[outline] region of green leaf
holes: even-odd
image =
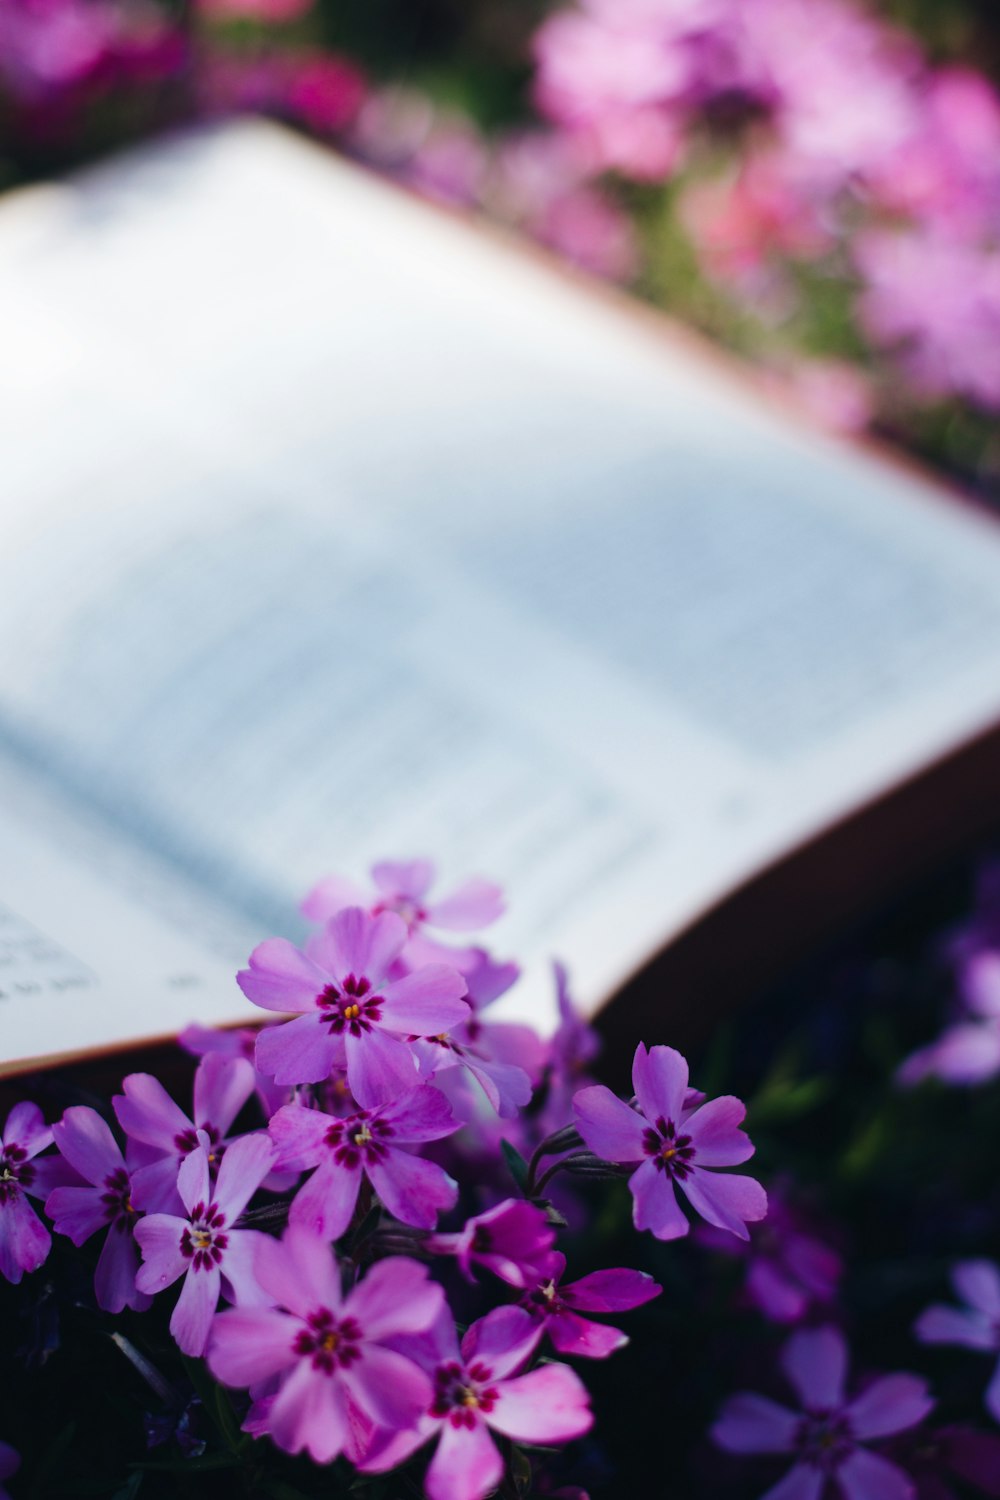
[[[505,1162],[518,1188],[523,1195],[526,1191],[529,1170],[527,1161],[509,1141],[502,1139],[500,1143]]]

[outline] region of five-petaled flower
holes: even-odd
[[[139,1215],[132,1199],[132,1174],[108,1125],[91,1107],[74,1106],[66,1110],[61,1121],[53,1126],[53,1137],[61,1155],[87,1185],[58,1186],[49,1195],[44,1207],[57,1232],[68,1236],[77,1247],[104,1227],[108,1232],[97,1263],[94,1283],[97,1302],[105,1311],[120,1312],[127,1306],[140,1311],[150,1306],[152,1298],[136,1289],[136,1277],[139,1261],[134,1234]]]
[[[407,938],[406,924],[392,911],[373,917],[357,907],[337,912],[325,929],[310,940],[306,954],[281,938],[266,940],[253,951],[249,967],[237,976],[246,998],[269,1010],[298,1014],[295,1020],[262,1031],[257,1041],[257,1066],[280,1083],[322,1082],[335,1066],[345,1066],[351,1092],[362,1107],[374,1107],[393,1091],[414,1087],[416,1063],[406,1038],[444,1033],[468,1017],[465,981],[457,971],[443,964],[430,964],[414,972],[391,977]]]
[[[459,1345],[453,1319],[445,1312],[425,1339],[408,1341],[406,1349],[423,1362],[433,1378],[433,1395],[415,1432],[376,1432],[359,1467],[364,1472],[382,1472],[397,1465],[432,1437],[438,1436],[438,1445],[427,1471],[425,1487],[430,1500],[481,1500],[495,1490],[503,1477],[504,1463],[490,1435],[490,1429],[514,1441],[535,1444],[561,1444],[583,1435],[593,1425],[586,1389],[573,1371],[560,1364],[545,1364],[525,1374],[518,1375],[538,1340],[533,1321],[522,1308],[510,1306],[495,1310],[471,1326]]]
[[[716,1444],[735,1454],[789,1454],[795,1456],[795,1467],[761,1500],[819,1500],[829,1480],[835,1481],[845,1500],[910,1500],[914,1491],[905,1473],[888,1459],[869,1450],[866,1443],[915,1427],[934,1406],[924,1381],[911,1373],[894,1373],[877,1378],[849,1402],[846,1397],[847,1346],[839,1330],[829,1326],[795,1332],[785,1346],[781,1360],[783,1371],[803,1405],[799,1413],[762,1396],[747,1392],[734,1395],[726,1403],[710,1432]]]
[[[268,1127],[278,1153],[276,1165],[279,1170],[318,1168],[292,1201],[289,1222],[307,1226],[326,1240],[335,1240],[347,1230],[365,1175],[388,1211],[407,1225],[428,1229],[435,1225],[438,1214],[454,1206],[458,1187],[441,1166],[399,1148],[440,1139],[453,1133],[460,1126],[441,1090],[425,1084],[411,1089],[377,1109],[359,1111],[340,1118],[293,1103],[276,1111]]]
[[[657,1238],[669,1240],[689,1233],[689,1223],[676,1198],[676,1186],[692,1206],[707,1222],[747,1239],[746,1223],[764,1218],[768,1201],[759,1183],[753,1178],[711,1170],[744,1162],[753,1154],[754,1147],[740,1127],[746,1109],[738,1099],[728,1095],[690,1107],[687,1062],[677,1050],[660,1045],[647,1050],[640,1042],[635,1054],[632,1077],[638,1106],[635,1110],[604,1087],[595,1085],[577,1092],[573,1102],[577,1128],[590,1150],[603,1159],[624,1165],[639,1164],[630,1178],[636,1229],[649,1229]]]
[[[622,1268],[596,1271],[570,1284],[560,1285],[566,1264],[565,1256],[554,1250],[546,1259],[540,1278],[527,1290],[519,1303],[535,1321],[538,1341],[547,1333],[554,1348],[563,1354],[594,1358],[605,1358],[629,1342],[627,1336],[617,1328],[597,1323],[581,1313],[612,1313],[633,1309],[659,1296],[662,1289],[648,1273]]]
[[[266,1303],[253,1273],[252,1260],[255,1244],[266,1237],[253,1230],[238,1230],[233,1227],[248,1202],[274,1163],[274,1147],[265,1134],[244,1135],[227,1149],[213,1190],[210,1184],[208,1154],[202,1145],[186,1156],[178,1172],[177,1187],[188,1217],[152,1213],[136,1224],[135,1235],[145,1260],[135,1280],[140,1291],[155,1295],[184,1275],[184,1285],[170,1320],[170,1330],[183,1352],[197,1357],[203,1353],[221,1292],[238,1305]]]
[[[507,1199],[486,1212],[468,1219],[460,1232],[431,1235],[424,1243],[424,1248],[433,1253],[456,1256],[461,1273],[469,1280],[474,1280],[472,1265],[482,1265],[509,1284],[521,1288],[534,1284],[543,1274],[555,1237],[544,1211],[533,1204],[519,1200]]]
[[[950,1276],[955,1290],[966,1306],[961,1308],[940,1304],[932,1305],[921,1314],[915,1326],[916,1336],[924,1343],[956,1344],[995,1355],[1000,1354],[1000,1268],[993,1262],[983,1259],[956,1263]],[[985,1393],[985,1403],[992,1416],[1000,1423],[1000,1364],[998,1362]]]
[[[264,1236],[256,1251],[255,1270],[261,1286],[277,1307],[231,1309],[215,1316],[207,1357],[212,1374],[226,1385],[243,1387],[279,1380],[278,1393],[258,1403],[246,1425],[257,1435],[267,1431],[278,1446],[293,1454],[306,1450],[316,1462],[327,1463],[350,1447],[359,1412],[372,1428],[411,1428],[432,1399],[432,1382],[413,1360],[387,1346],[391,1340],[428,1329],[443,1309],[444,1294],[419,1263],[399,1256],[377,1262],[346,1296],[342,1293],[339,1272],[327,1242],[305,1229],[291,1224],[280,1242]]]
[[[50,1234],[27,1201],[26,1195],[44,1198],[60,1178],[53,1175],[54,1160],[39,1162],[34,1159],[52,1143],[53,1135],[37,1105],[24,1100],[11,1110],[4,1127],[0,1149],[0,1272],[10,1283],[19,1283],[24,1272],[34,1271],[46,1260],[51,1246]]]

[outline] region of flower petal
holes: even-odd
[[[793,1450],[795,1435],[801,1421],[800,1415],[763,1396],[741,1391],[728,1399],[710,1431],[711,1438],[718,1446],[731,1453],[754,1454],[789,1452]]]
[[[454,1427],[447,1420],[442,1424],[440,1440],[425,1477],[425,1487],[429,1500],[482,1500],[496,1490],[503,1476],[504,1465],[484,1422],[477,1418],[470,1427]]]
[[[117,1227],[111,1227],[99,1257],[95,1273],[95,1295],[99,1306],[107,1312],[120,1313],[126,1306],[142,1312],[152,1304],[152,1296],[138,1290],[135,1282],[140,1261],[132,1234]]]
[[[629,1343],[627,1335],[615,1327],[599,1324],[571,1312],[559,1312],[547,1319],[544,1328],[553,1346],[558,1352],[575,1357],[606,1358]]]
[[[237,981],[246,998],[260,1007],[279,1012],[305,1012],[313,1009],[317,998],[330,983],[331,975],[284,938],[273,938],[260,943],[251,954],[248,968],[237,973]]]
[[[689,1232],[689,1223],[677,1200],[672,1179],[665,1173],[657,1171],[653,1161],[645,1161],[630,1178],[629,1185],[633,1195],[633,1222],[638,1230],[648,1229],[660,1240],[670,1240],[684,1236]]]
[[[853,1433],[859,1438],[865,1440],[884,1437],[903,1430],[920,1422],[934,1406],[925,1381],[915,1375],[901,1372],[881,1377],[870,1384],[846,1409]]]
[[[1000,1365],[998,1363],[984,1396],[985,1405],[995,1420],[1000,1423]]]
[[[711,1224],[719,1228],[728,1230],[744,1240],[750,1239],[745,1223],[762,1220],[767,1214],[767,1199],[765,1191],[756,1180],[742,1175],[710,1171],[695,1167],[677,1184],[696,1211]]]
[[[686,1119],[683,1129],[692,1137],[699,1166],[729,1166],[741,1164],[753,1156],[755,1148],[749,1138],[738,1126],[745,1117],[745,1105],[734,1096],[722,1096],[705,1102]]]
[[[367,1166],[367,1173],[379,1198],[393,1216],[411,1227],[434,1229],[439,1214],[453,1207],[457,1199],[458,1184],[437,1164],[390,1147],[385,1162],[373,1162]]]
[[[760,1500],[818,1500],[825,1487],[826,1478],[822,1472],[810,1466],[796,1465],[787,1475],[762,1496]]]
[[[242,1136],[233,1142],[224,1153],[214,1194],[215,1200],[231,1227],[273,1166],[276,1154],[274,1146],[268,1135],[262,1132]]]
[[[318,1308],[337,1310],[341,1304],[340,1276],[328,1242],[302,1227],[291,1223],[280,1241],[267,1235],[258,1245],[255,1255],[255,1269],[259,1285],[281,1305],[302,1318]]]
[[[465,998],[467,986],[459,971],[444,964],[433,963],[382,987],[384,1025],[390,1030],[408,1035],[424,1036],[445,1033],[467,1020],[471,1012]]]
[[[497,1400],[488,1417],[489,1425],[514,1440],[532,1443],[563,1443],[580,1436],[591,1428],[593,1420],[586,1388],[574,1371],[560,1364],[546,1364],[514,1380],[501,1381],[497,1387]]]
[[[406,924],[394,912],[383,912],[374,917],[360,907],[348,907],[335,914],[314,941],[323,945],[322,950],[334,976],[341,978],[353,973],[358,978],[365,976],[376,986],[405,946],[407,934]]]
[[[881,1456],[862,1448],[857,1448],[841,1464],[837,1472],[837,1481],[845,1500],[912,1500],[914,1489],[911,1479],[897,1466]]]
[[[523,1308],[515,1305],[508,1305],[496,1309],[471,1325],[462,1340],[461,1349],[462,1358],[467,1365],[480,1361],[488,1366],[494,1379],[503,1379],[512,1374],[526,1362],[539,1341],[539,1330],[534,1318]]]
[[[32,1272],[45,1262],[51,1246],[51,1236],[21,1192],[15,1192],[0,1209],[0,1272],[11,1284],[19,1283],[25,1271]]]
[[[275,1309],[237,1308],[218,1314],[213,1321],[207,1352],[209,1368],[216,1379],[226,1385],[244,1388],[263,1381],[287,1368],[297,1359],[293,1342],[300,1326],[298,1321]]]
[[[373,1029],[357,1037],[347,1032],[345,1039],[348,1085],[357,1102],[365,1109],[376,1108],[387,1100],[413,1088],[416,1081],[416,1060],[407,1043],[378,1029]]]
[[[328,1076],[338,1051],[338,1040],[323,1027],[318,1014],[314,1012],[277,1026],[267,1027],[258,1035],[255,1054],[257,1070],[280,1084],[293,1084],[324,1081]]]
[[[247,1059],[242,1057],[230,1057],[220,1053],[211,1053],[202,1059],[195,1073],[194,1086],[194,1119],[199,1127],[214,1126],[220,1136],[225,1135],[254,1090],[255,1080],[253,1067]]]
[[[341,910],[348,907],[363,906],[366,898],[362,887],[353,881],[334,875],[320,880],[307,895],[300,908],[303,915],[311,922],[326,923]]]
[[[461,1122],[456,1118],[449,1102],[441,1090],[430,1085],[421,1085],[396,1098],[380,1111],[381,1119],[392,1126],[396,1139],[409,1143],[423,1143],[443,1138],[459,1128]]]
[[[269,1431],[275,1443],[288,1453],[297,1453],[305,1449],[316,1463],[327,1464],[343,1451],[348,1439],[345,1392],[341,1382],[313,1369],[309,1361],[300,1360],[277,1393],[269,1414]]]
[[[173,1154],[177,1152],[176,1137],[191,1130],[192,1123],[156,1078],[149,1074],[137,1073],[126,1076],[122,1083],[123,1093],[112,1098],[112,1104],[121,1127],[132,1140],[141,1141]]]
[[[189,1269],[170,1320],[170,1330],[182,1352],[198,1358],[204,1353],[220,1293],[221,1274],[216,1266],[208,1269]]]
[[[375,1263],[346,1299],[345,1305],[361,1324],[366,1337],[377,1341],[397,1334],[418,1333],[430,1327],[439,1314],[444,1301],[444,1293],[440,1286],[429,1280],[427,1267],[405,1257],[391,1257]]]
[[[843,1405],[847,1363],[847,1349],[842,1333],[831,1325],[798,1331],[791,1336],[781,1355],[781,1365],[792,1386],[806,1407],[827,1410],[839,1409]]]
[[[433,1387],[429,1376],[414,1363],[400,1354],[366,1341],[361,1358],[343,1375],[352,1398],[377,1425],[392,1428],[401,1428],[413,1426],[431,1404]]]
[[[961,1262],[953,1267],[951,1279],[958,1295],[972,1307],[994,1320],[1000,1320],[1000,1270],[992,1261],[981,1259]]]
[[[223,1276],[227,1299],[240,1307],[257,1308],[272,1306],[274,1299],[259,1284],[256,1271],[256,1256],[261,1240],[270,1238],[256,1230],[237,1230],[228,1233],[228,1242],[220,1268]]]
[[[914,1334],[923,1343],[955,1344],[982,1350],[992,1350],[998,1347],[998,1338],[991,1321],[978,1312],[941,1304],[929,1306],[919,1317],[914,1326]]]
[[[281,1107],[273,1113],[268,1124],[268,1131],[277,1151],[274,1167],[280,1171],[302,1171],[317,1165],[324,1155],[323,1144],[325,1136],[334,1119],[322,1111],[291,1103]]]
[[[346,1230],[353,1214],[363,1177],[362,1167],[338,1163],[331,1159],[322,1163],[293,1199],[288,1221],[328,1242],[338,1239]]]
[[[631,1269],[616,1268],[594,1272],[560,1289],[560,1295],[570,1306],[593,1312],[615,1312],[633,1309],[659,1296],[662,1289],[649,1274]]]
[[[198,1204],[207,1205],[210,1200],[210,1173],[207,1152],[204,1145],[200,1145],[186,1155],[181,1163],[177,1177],[177,1189],[188,1213],[192,1212]],[[208,1139],[202,1135],[201,1140]]]
[[[668,1121],[678,1122],[681,1117],[689,1075],[688,1063],[681,1053],[670,1047],[654,1046],[648,1050],[640,1043],[634,1056],[632,1076],[633,1086],[643,1113],[651,1123],[661,1116]]]
[[[79,1246],[109,1222],[99,1189],[92,1186],[56,1188],[48,1197],[45,1204],[45,1212],[52,1221],[55,1231],[70,1238],[74,1245]]]
[[[4,1145],[19,1145],[25,1150],[28,1158],[33,1157],[53,1143],[52,1128],[47,1125],[41,1110],[38,1105],[30,1101],[22,1101],[14,1105],[7,1118],[2,1137]]]
[[[506,908],[501,888],[493,883],[478,877],[472,877],[454,890],[449,896],[429,907],[427,919],[430,925],[458,932],[471,932],[491,924],[501,916]]]
[[[594,1154],[608,1161],[625,1163],[644,1160],[645,1152],[643,1142],[645,1123],[639,1115],[603,1085],[594,1085],[578,1091],[573,1097],[573,1109],[577,1127],[586,1144]]]
[[[81,1176],[94,1185],[103,1185],[106,1177],[113,1171],[125,1168],[124,1159],[107,1123],[95,1110],[87,1106],[72,1106],[66,1110],[61,1121],[53,1125],[53,1137],[60,1153]]]
[[[176,1216],[164,1214],[152,1214],[138,1220],[134,1232],[145,1262],[137,1274],[137,1285],[145,1294],[155,1294],[169,1286],[188,1269],[189,1262],[181,1250],[181,1237],[187,1226],[187,1221]]]

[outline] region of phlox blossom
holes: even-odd
[[[434,1228],[438,1214],[454,1206],[458,1187],[439,1165],[399,1148],[441,1139],[460,1127],[441,1091],[427,1084],[407,1091],[395,1100],[373,1110],[360,1110],[341,1119],[294,1103],[283,1107],[272,1117],[268,1129],[277,1150],[277,1169],[317,1169],[292,1201],[289,1223],[305,1225],[326,1240],[338,1239],[348,1227],[363,1179],[366,1175],[384,1206],[400,1221],[418,1228]]]
[[[521,1298],[520,1304],[535,1321],[538,1339],[547,1334],[554,1348],[563,1354],[594,1358],[605,1358],[628,1343],[628,1337],[617,1328],[597,1323],[580,1314],[619,1312],[636,1308],[660,1295],[662,1289],[647,1273],[623,1268],[600,1270],[569,1284],[560,1285],[566,1264],[565,1256],[553,1251],[545,1263],[542,1276]]]
[[[338,911],[323,930],[311,939],[305,954],[285,939],[275,938],[258,945],[237,980],[248,1000],[269,1010],[297,1014],[295,1019],[263,1031],[257,1041],[257,1067],[280,1083],[322,1082],[335,1066],[345,1066],[351,1092],[363,1108],[379,1104],[391,1091],[414,1087],[416,1065],[406,1039],[445,1032],[468,1017],[465,981],[455,969],[436,963],[392,977],[407,939],[407,926],[395,912],[385,911],[375,916],[355,907]]]
[[[45,1207],[56,1231],[69,1237],[77,1247],[103,1228],[108,1230],[95,1271],[95,1295],[99,1306],[115,1314],[127,1306],[140,1311],[150,1306],[152,1298],[136,1289],[136,1278],[139,1260],[134,1234],[138,1216],[132,1201],[132,1175],[107,1123],[91,1108],[77,1105],[66,1110],[61,1121],[53,1126],[53,1136],[60,1154],[87,1184],[56,1187],[49,1195]]]
[[[687,1234],[690,1227],[674,1192],[679,1188],[693,1208],[709,1223],[747,1240],[746,1223],[762,1219],[767,1212],[767,1196],[756,1179],[713,1170],[745,1162],[755,1151],[752,1144],[740,1127],[746,1107],[730,1095],[688,1107],[688,1064],[678,1051],[661,1045],[648,1050],[640,1042],[635,1055],[632,1074],[638,1109],[632,1109],[603,1085],[581,1090],[573,1099],[577,1128],[590,1150],[603,1159],[624,1165],[639,1164],[630,1178],[636,1229],[649,1229],[659,1239],[670,1240]]]
[[[265,1134],[243,1136],[227,1149],[214,1189],[210,1184],[208,1154],[202,1145],[185,1157],[178,1174],[177,1186],[187,1217],[161,1213],[148,1215],[136,1225],[135,1234],[145,1260],[135,1280],[141,1292],[156,1294],[183,1276],[185,1282],[170,1320],[170,1330],[184,1354],[202,1356],[221,1291],[236,1304],[254,1304],[264,1301],[251,1267],[254,1248],[264,1236],[253,1230],[237,1230],[232,1227],[274,1163],[274,1148]]]
[[[940,1304],[931,1305],[919,1317],[913,1331],[923,1343],[960,1345],[996,1356],[1000,1355],[1000,1267],[987,1259],[958,1262],[952,1269],[951,1278],[956,1293],[966,1306],[961,1308]],[[1000,1423],[1000,1364],[998,1362],[985,1393],[985,1403],[993,1418]]]
[[[511,1285],[525,1287],[536,1282],[543,1275],[554,1240],[554,1232],[544,1212],[533,1204],[519,1200],[508,1199],[483,1214],[469,1218],[460,1232],[434,1235],[425,1240],[425,1248],[433,1253],[455,1255],[462,1274],[469,1280],[474,1280],[472,1266],[480,1264]]]
[[[798,1413],[765,1397],[745,1392],[730,1397],[710,1432],[716,1444],[736,1454],[788,1453],[795,1456],[795,1466],[761,1500],[820,1500],[829,1479],[834,1481],[845,1500],[911,1500],[913,1488],[905,1473],[886,1458],[869,1450],[866,1444],[917,1425],[934,1406],[923,1380],[909,1372],[885,1375],[871,1383],[849,1402],[846,1397],[847,1348],[841,1332],[830,1326],[797,1331],[789,1340],[781,1356],[782,1370],[803,1404]]]
[[[425,933],[428,928],[457,933],[471,933],[491,924],[504,912],[503,893],[497,885],[478,877],[470,878],[446,896],[433,901],[429,894],[437,876],[434,864],[425,858],[409,861],[383,861],[375,864],[370,871],[374,892],[368,892],[353,882],[337,876],[326,877],[315,886],[302,904],[303,914],[311,921],[324,924],[346,907],[360,906],[375,916],[391,911],[405,921],[409,937]]]
[[[505,1467],[491,1436],[491,1430],[517,1442],[560,1445],[584,1434],[593,1425],[586,1389],[573,1371],[559,1364],[547,1364],[519,1376],[537,1340],[531,1318],[520,1307],[500,1307],[471,1326],[459,1345],[453,1319],[446,1311],[422,1340],[408,1340],[405,1346],[433,1376],[432,1397],[415,1433],[378,1433],[359,1466],[363,1472],[380,1472],[396,1466],[432,1437],[439,1439],[424,1481],[429,1500],[482,1500],[498,1487]]]
[[[278,1446],[291,1453],[306,1451],[317,1463],[328,1463],[350,1446],[357,1411],[373,1426],[395,1430],[413,1426],[430,1402],[434,1390],[428,1375],[411,1359],[387,1346],[392,1339],[425,1331],[439,1315],[445,1302],[442,1289],[429,1280],[424,1265],[399,1256],[377,1262],[350,1292],[342,1294],[338,1269],[327,1242],[299,1226],[290,1225],[281,1241],[262,1236],[255,1258],[256,1277],[276,1305],[268,1308],[239,1308],[221,1313],[214,1320],[207,1358],[212,1374],[227,1386],[246,1387],[278,1379],[280,1388],[251,1414],[250,1428],[257,1435],[266,1431]]]
[[[0,1272],[10,1283],[19,1283],[25,1271],[34,1271],[46,1260],[51,1246],[50,1234],[27,1201],[27,1196],[44,1197],[54,1182],[48,1171],[52,1165],[33,1160],[53,1142],[52,1129],[45,1124],[41,1111],[34,1103],[23,1101],[11,1110],[4,1127],[0,1152]]]

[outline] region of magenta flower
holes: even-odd
[[[373,1110],[362,1110],[340,1119],[293,1103],[278,1110],[269,1123],[269,1132],[277,1150],[277,1169],[317,1169],[290,1205],[289,1223],[305,1226],[326,1240],[336,1240],[348,1228],[365,1175],[386,1209],[405,1224],[427,1229],[434,1228],[439,1213],[455,1206],[457,1186],[441,1167],[399,1147],[441,1139],[460,1127],[440,1090],[420,1085],[401,1095],[398,1099]]]
[[[559,1364],[547,1364],[522,1375],[517,1375],[538,1340],[531,1318],[519,1307],[502,1307],[472,1325],[459,1345],[452,1317],[445,1312],[422,1343],[426,1367],[433,1372],[433,1395],[416,1432],[377,1434],[360,1466],[363,1472],[381,1472],[394,1467],[435,1435],[439,1442],[424,1479],[429,1500],[482,1500],[498,1487],[505,1467],[491,1437],[491,1430],[520,1443],[561,1445],[584,1434],[593,1425],[586,1389],[573,1371]]]
[[[849,1403],[845,1396],[847,1349],[840,1331],[829,1326],[798,1331],[788,1340],[782,1355],[782,1369],[802,1403],[802,1412],[793,1411],[765,1397],[745,1392],[730,1397],[711,1430],[712,1439],[728,1452],[739,1454],[794,1453],[795,1467],[761,1500],[819,1500],[829,1479],[835,1481],[845,1500],[911,1500],[912,1486],[906,1474],[886,1458],[869,1450],[865,1445],[918,1424],[934,1406],[924,1381],[911,1373],[896,1373],[877,1378]]]
[[[257,1042],[257,1067],[280,1083],[320,1082],[335,1065],[345,1065],[351,1091],[362,1107],[374,1107],[395,1091],[414,1087],[415,1062],[405,1037],[434,1035],[460,1023],[468,1016],[465,981],[454,969],[435,963],[398,978],[388,978],[408,938],[405,923],[392,911],[373,917],[356,907],[339,911],[304,953],[280,937],[260,944],[251,955],[250,966],[236,977],[250,1001],[272,1011],[300,1013],[294,1021],[262,1031]]]
[[[77,1247],[103,1228],[108,1231],[95,1270],[95,1294],[99,1307],[115,1314],[127,1306],[141,1311],[150,1306],[153,1299],[137,1290],[136,1281],[139,1259],[133,1233],[139,1217],[132,1201],[132,1176],[107,1123],[91,1107],[75,1106],[67,1109],[61,1121],[53,1126],[53,1135],[60,1154],[88,1185],[57,1186],[48,1196],[45,1207],[56,1231],[67,1236]]]
[[[32,1272],[45,1262],[51,1246],[51,1236],[27,1201],[26,1195],[44,1197],[56,1180],[51,1173],[53,1163],[36,1162],[34,1158],[52,1144],[53,1136],[37,1105],[24,1101],[14,1106],[8,1117],[3,1131],[0,1155],[0,1272],[10,1283],[19,1283],[24,1272]]]
[[[135,1235],[145,1260],[135,1280],[140,1292],[155,1294],[184,1276],[184,1285],[170,1320],[170,1330],[184,1354],[203,1355],[221,1291],[237,1305],[255,1305],[264,1300],[253,1274],[252,1259],[256,1244],[267,1237],[253,1230],[236,1230],[232,1227],[274,1163],[274,1148],[266,1135],[257,1134],[241,1137],[227,1149],[214,1190],[210,1188],[208,1152],[200,1145],[182,1161],[176,1184],[188,1217],[160,1213],[148,1215],[136,1225]]]
[[[467,1279],[474,1280],[472,1265],[482,1265],[507,1283],[520,1288],[528,1287],[543,1277],[555,1236],[544,1212],[531,1203],[508,1199],[487,1212],[469,1219],[460,1233],[431,1235],[425,1242],[425,1248],[433,1253],[455,1255],[460,1269]]]
[[[739,1126],[746,1114],[743,1103],[729,1095],[687,1109],[688,1065],[680,1053],[670,1047],[656,1046],[648,1051],[641,1042],[635,1054],[632,1077],[639,1109],[633,1109],[601,1085],[582,1090],[573,1099],[577,1128],[590,1150],[603,1159],[620,1164],[641,1163],[630,1179],[636,1229],[648,1229],[664,1241],[688,1234],[690,1226],[678,1202],[674,1187],[679,1188],[693,1208],[710,1223],[747,1240],[746,1223],[763,1219],[767,1210],[767,1197],[757,1180],[740,1175],[719,1173],[713,1169],[745,1162],[755,1149]]]
[[[521,1298],[520,1303],[536,1324],[538,1338],[547,1333],[554,1348],[564,1354],[592,1358],[605,1358],[629,1342],[627,1336],[617,1328],[596,1323],[580,1314],[585,1312],[611,1313],[629,1310],[642,1305],[660,1295],[662,1288],[646,1273],[623,1268],[598,1271],[567,1285],[559,1285],[567,1263],[562,1253],[554,1252],[548,1258],[543,1277]]]
[[[951,1279],[956,1293],[966,1305],[962,1308],[939,1304],[932,1305],[921,1314],[915,1326],[914,1333],[923,1343],[956,1344],[994,1355],[1000,1354],[1000,1268],[993,1262],[984,1259],[960,1262],[952,1268]],[[985,1394],[985,1403],[992,1416],[1000,1423],[1000,1364],[997,1364]]]
[[[394,913],[404,921],[410,937],[431,927],[451,932],[471,933],[493,923],[504,911],[503,894],[497,885],[477,877],[471,878],[446,896],[435,901],[428,897],[436,875],[434,863],[426,859],[404,862],[379,862],[370,871],[375,890],[369,894],[354,883],[337,876],[327,877],[316,885],[302,904],[303,914],[313,922],[326,923],[346,907],[364,907],[373,917],[385,912]]]
[[[173,1211],[180,1207],[177,1192],[177,1175],[183,1159],[200,1145],[207,1147],[210,1168],[217,1170],[224,1150],[227,1132],[254,1089],[255,1079],[251,1065],[242,1057],[213,1053],[202,1060],[195,1073],[193,1096],[193,1118],[186,1115],[153,1075],[141,1073],[129,1074],[122,1082],[124,1093],[111,1099],[117,1119],[130,1140],[150,1149],[143,1152],[147,1160],[134,1171],[134,1200],[138,1207],[151,1212]]]
[[[260,1284],[278,1306],[229,1310],[214,1318],[207,1359],[213,1375],[226,1385],[245,1387],[278,1378],[280,1387],[270,1404],[256,1408],[255,1432],[266,1430],[279,1447],[294,1454],[304,1450],[318,1463],[327,1463],[350,1446],[354,1412],[359,1411],[371,1425],[396,1430],[413,1425],[430,1402],[433,1387],[427,1375],[409,1358],[386,1346],[391,1340],[428,1329],[443,1309],[444,1294],[419,1263],[399,1257],[379,1261],[345,1297],[341,1291],[339,1273],[327,1242],[292,1224],[280,1242],[263,1236],[254,1260]]]

